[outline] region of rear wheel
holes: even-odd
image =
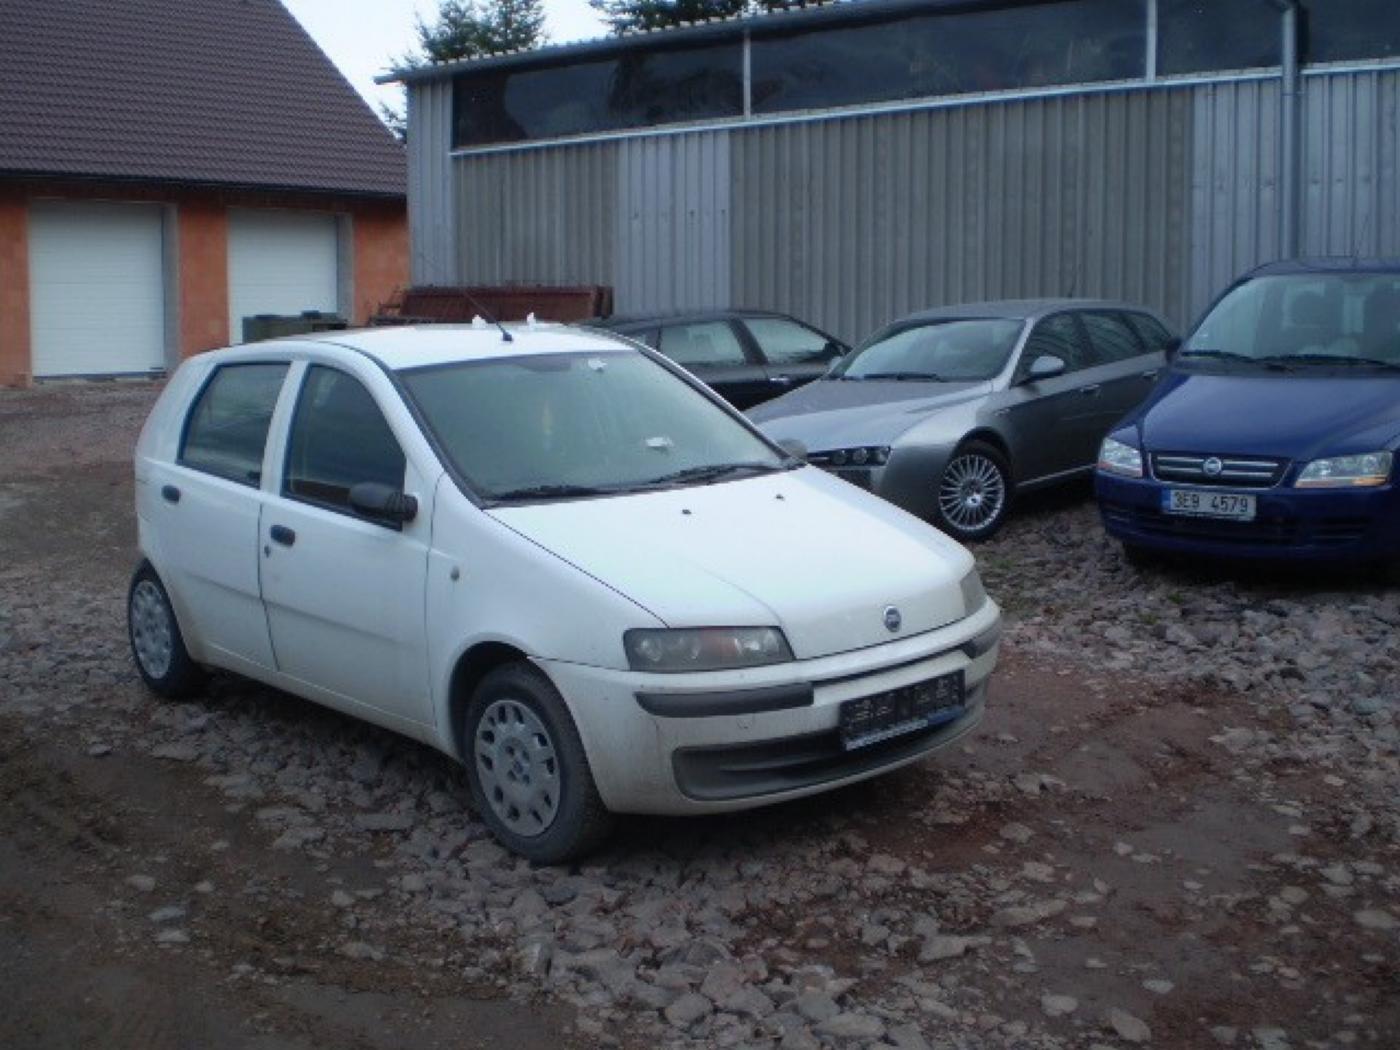
[[[963,542],[989,538],[1000,529],[1008,512],[1011,495],[1010,465],[1000,450],[986,442],[971,441],[958,448],[948,462],[938,480],[935,522],[946,533]]]
[[[163,697],[175,699],[187,696],[197,688],[203,677],[201,669],[189,656],[167,593],[161,581],[149,563],[143,563],[133,576],[128,593],[128,630],[134,661],[143,680],[150,689]]]
[[[476,811],[503,845],[532,861],[549,864],[565,862],[587,854],[603,842],[611,830],[612,818],[597,791],[580,737],[563,700],[548,679],[530,665],[514,664],[493,670],[479,684],[468,706],[463,736],[468,777]]]

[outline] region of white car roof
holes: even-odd
[[[504,325],[513,341],[506,342],[497,326],[486,324],[391,326],[300,335],[231,348],[240,357],[260,357],[291,349],[297,344],[311,343],[323,350],[338,348],[367,355],[393,371],[458,362],[538,354],[629,349],[631,344],[613,335],[593,329],[548,323]]]

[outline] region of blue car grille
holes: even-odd
[[[1359,542],[1365,537],[1370,521],[1365,518],[1342,518],[1305,521],[1293,518],[1263,517],[1251,522],[1217,520],[1164,514],[1160,510],[1104,503],[1102,510],[1106,523],[1144,534],[1240,545],[1339,547]]]
[[[1226,486],[1234,488],[1269,488],[1279,483],[1288,467],[1288,461],[1273,458],[1157,452],[1151,455],[1152,471],[1157,480],[1195,485]]]

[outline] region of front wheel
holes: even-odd
[[[1009,464],[1000,450],[984,442],[973,441],[961,446],[951,457],[938,480],[935,524],[946,533],[963,542],[986,539],[996,533],[1004,522],[1010,504],[1011,488]]]
[[[466,767],[475,810],[502,844],[535,863],[555,864],[579,858],[599,846],[611,830],[612,818],[597,792],[580,737],[563,700],[548,679],[532,666],[517,664],[495,669],[482,680],[468,705],[464,733]]]

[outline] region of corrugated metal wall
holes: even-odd
[[[1135,298],[1175,316],[1184,305],[1190,97],[1183,89],[1053,97],[734,131],[735,199],[733,218],[735,302],[794,311],[845,338],[856,338],[888,320],[929,305],[993,298],[1071,294]]]
[[[1259,78],[1190,85],[1164,85],[953,105],[925,110],[461,155],[450,160],[446,87],[416,87],[410,150],[410,211],[415,281],[608,283],[615,286],[618,309],[630,311],[729,304],[787,309],[850,340],[911,309],[973,299],[1073,293],[1144,301],[1184,327],[1241,271],[1276,256],[1279,240],[1278,80]],[[1400,254],[1400,70],[1312,73],[1304,78],[1303,242],[1306,252]]]
[[[412,133],[408,142],[408,213],[412,281],[417,284],[454,284],[459,278],[455,208],[454,166],[448,152],[451,141],[452,103],[451,81],[417,83],[408,91],[408,119]]]
[[[624,140],[618,145],[617,254],[615,300],[617,312],[635,312],[660,309],[724,307],[730,305],[730,208],[731,170],[728,132],[712,132]]]

